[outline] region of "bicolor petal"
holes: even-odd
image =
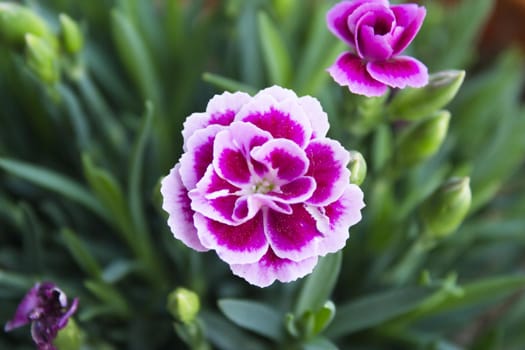
[[[254,98],[251,103],[247,104],[241,109],[236,117],[236,120],[251,123],[263,130],[267,131],[275,138],[285,138],[293,141],[301,147],[306,145],[312,134],[312,128],[307,116],[296,100],[289,99],[279,102],[269,95],[261,95],[256,99]]]
[[[168,224],[174,236],[186,245],[191,248],[198,251],[204,251],[208,250],[199,242],[196,229],[193,223],[193,218],[194,212],[191,208],[191,202],[188,195],[188,191],[183,185],[179,172],[180,168],[180,164],[176,164],[174,168],[170,172],[162,181],[160,190],[163,197],[163,202],[162,207],[169,215],[168,220]]]
[[[405,56],[399,56],[395,58],[387,61],[381,61],[369,62],[366,67],[371,77],[382,83],[395,88],[416,87],[414,88],[425,86],[428,82],[428,72],[426,66],[419,61],[411,57]]]
[[[202,215],[197,213],[194,218],[200,240],[209,249],[214,249],[222,260],[230,264],[240,264],[253,263],[261,259],[267,250],[269,245],[264,233],[263,220],[262,212],[243,224],[235,226],[218,222],[207,218]]]
[[[269,248],[266,254],[257,262],[249,264],[233,264],[229,266],[234,274],[243,278],[251,284],[260,287],[267,287],[277,280],[281,282],[290,282],[303,277],[312,272],[318,260],[316,256],[299,261],[295,261],[288,259],[283,259],[279,257]]]
[[[295,261],[299,261],[317,255],[317,242],[323,237],[317,228],[314,218],[307,212],[302,204],[296,204],[292,206],[293,214],[287,215],[270,210],[265,213],[265,232],[272,248],[277,256]]]
[[[322,140],[313,140],[306,149],[306,153],[310,161],[310,165],[306,175],[315,178],[316,188],[313,194],[305,203],[321,206],[332,202],[338,198],[342,193],[346,185],[349,182],[350,172],[346,167],[350,159],[350,154],[336,140],[324,139]]]
[[[398,55],[411,43],[419,31],[426,15],[426,9],[423,7],[416,4],[402,4],[391,6],[391,9],[395,15],[397,24],[401,28],[403,28],[401,34],[393,45],[393,55]]]
[[[373,78],[368,72],[366,68],[366,62],[362,61],[359,57],[349,52],[346,52],[339,56],[335,63],[328,69],[328,71],[334,80],[341,86],[348,86],[349,90],[354,93],[364,95],[369,97],[380,96],[387,92],[387,85]]]

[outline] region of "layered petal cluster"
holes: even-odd
[[[31,334],[38,350],[56,350],[53,341],[56,337],[59,330],[63,328],[67,325],[69,319],[76,310],[78,306],[78,300],[76,297],[68,307],[67,296],[54,284],[50,282],[42,282],[34,285],[24,297],[18,307],[13,318],[5,326],[6,332],[31,323]]]
[[[428,83],[428,74],[426,66],[415,58],[402,55],[403,50],[410,44],[420,29],[426,14],[425,8],[414,4],[408,4],[390,5],[389,0],[355,0],[339,2],[327,14],[327,24],[331,32],[350,46],[351,51],[342,53],[328,70],[333,79],[342,86],[348,86],[349,90],[354,93],[369,96],[379,96],[385,93],[389,86],[394,88],[421,87]]]
[[[363,194],[359,187],[349,183],[349,153],[336,141],[325,137],[329,128],[328,119],[319,102],[310,96],[298,97],[293,91],[274,86],[261,91],[253,97],[241,92],[219,94],[209,101],[206,112],[191,114],[185,122],[183,130],[184,152],[179,161],[162,181],[163,209],[169,213],[168,224],[176,238],[197,251],[214,250],[221,259],[229,264],[233,273],[258,286],[268,286],[276,280],[288,282],[311,273],[319,257],[339,250],[344,247],[349,227],[360,220],[363,204]]]

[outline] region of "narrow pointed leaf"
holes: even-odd
[[[270,78],[271,83],[283,86],[287,85],[290,76],[291,68],[291,60],[285,44],[279,31],[266,13],[260,12],[258,16],[259,31],[263,54],[265,62]]]
[[[98,200],[81,185],[65,176],[48,169],[30,164],[5,158],[0,158],[0,168],[10,173],[34,184],[62,195],[84,206],[104,219],[108,218],[107,214]]]
[[[299,316],[308,310],[318,311],[329,298],[336,283],[339,275],[342,259],[342,254],[340,250],[339,252],[322,257],[314,271],[306,280],[302,287],[295,310],[295,314]]]

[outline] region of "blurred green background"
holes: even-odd
[[[325,13],[335,1],[307,0],[115,0],[78,1],[65,0],[22,1],[13,16],[7,1],[0,1],[0,304],[0,323],[10,319],[20,299],[36,280],[53,280],[71,297],[80,296],[80,307],[75,317],[78,327],[60,349],[362,349],[525,349],[525,325],[525,113],[523,101],[523,2],[486,0],[420,1],[427,9],[426,21],[408,52],[425,63],[434,74],[431,86],[420,90],[406,90],[371,99],[355,96],[333,82],[325,70],[345,48],[326,28]],[[187,115],[204,110],[210,97],[225,90],[241,90],[253,93],[273,83],[293,89],[299,95],[309,94],[319,98],[331,121],[330,134],[347,148],[363,153],[369,171],[363,186],[366,204],[362,222],[353,227],[345,251],[325,257],[311,276],[296,282],[259,289],[232,275],[227,266],[212,253],[196,253],[173,239],[160,206],[159,181],[178,160],[182,149],[181,126]],[[457,210],[441,185],[453,178],[463,179],[460,189],[470,188],[473,200]],[[167,309],[168,294],[179,286],[197,293],[201,307],[196,318],[185,319],[183,310],[194,310],[174,295]],[[0,349],[32,349],[29,329],[0,334]]]

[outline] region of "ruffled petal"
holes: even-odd
[[[317,255],[317,241],[322,238],[322,234],[317,230],[315,220],[304,208],[302,204],[291,205],[294,213],[287,215],[270,210],[267,211],[265,217],[265,231],[271,246],[277,256],[295,261],[299,261]]]
[[[276,179],[266,179],[270,181],[276,180],[277,184],[287,183],[303,175],[309,167],[309,161],[303,149],[299,147],[296,143],[286,139],[275,139],[267,142],[262,146],[254,148],[250,153],[251,157],[260,163],[264,164],[267,168],[273,170],[272,173],[275,173]]]
[[[226,126],[230,124],[234,119],[235,115],[243,105],[250,101],[251,97],[247,94],[243,92],[237,92],[233,93],[225,92],[223,94],[214,96],[209,102],[205,113],[194,113],[189,116],[184,123],[182,133],[184,141],[183,148],[185,152],[191,148],[187,145],[188,139],[198,130],[202,129],[210,125],[214,124]]]
[[[381,61],[369,62],[367,65],[367,72],[376,80],[389,86],[396,88],[414,87],[415,88],[425,86],[428,82],[428,72],[426,66],[419,61],[411,57],[405,56],[399,56],[388,61]]]
[[[307,117],[310,121],[312,128],[312,139],[317,138],[321,138],[326,137],[329,127],[328,116],[324,111],[320,103],[317,99],[310,96],[304,96],[299,99],[299,104],[304,111]]]
[[[259,92],[252,98],[257,99],[262,96],[269,96],[274,97],[275,101],[280,102],[289,99],[297,99],[298,97],[294,91],[290,89],[288,89],[275,85],[270,87],[269,87],[259,91]]]
[[[354,93],[364,95],[370,97],[383,95],[387,90],[387,85],[376,80],[370,75],[366,69],[366,62],[365,62],[355,55],[349,52],[346,52],[339,56],[335,63],[328,70],[333,79],[341,86],[348,86],[349,90]]]
[[[287,99],[280,102],[268,94],[260,94],[240,110],[236,117],[236,121],[249,122],[261,129],[269,132],[275,138],[284,138],[296,142],[301,148],[306,145],[312,134],[312,127],[303,109],[301,108],[296,99]]]
[[[426,15],[426,10],[424,7],[413,4],[402,4],[398,5],[394,5],[390,7],[394,14],[395,14],[397,26],[402,27],[403,31],[402,32],[393,45],[394,50],[393,55],[397,55],[403,51],[412,41],[420,29]]]
[[[298,261],[294,261],[287,259],[283,259],[279,257],[269,248],[265,255],[257,262],[249,264],[233,264],[229,266],[234,274],[243,278],[251,284],[260,287],[266,287],[270,285],[276,280],[284,283],[293,281],[306,275],[312,272],[318,261],[318,257],[313,257]]]
[[[311,142],[306,149],[306,153],[310,161],[310,165],[306,175],[314,178],[316,183],[316,190],[305,203],[321,206],[332,202],[340,197],[349,181],[350,171],[346,168],[350,158],[349,152],[345,150],[339,142],[329,139],[318,139]]]
[[[233,217],[233,213],[235,208],[235,204],[239,196],[238,193],[240,189],[232,185],[217,174],[214,170],[212,166],[210,166],[201,180],[194,189],[187,194],[191,201],[191,207],[194,211],[220,222],[233,225],[238,223]]]
[[[235,226],[221,223],[207,218],[197,213],[194,218],[199,237],[203,245],[210,249],[214,249],[222,260],[230,264],[240,264],[253,263],[261,259],[268,249],[268,243],[264,233],[263,222],[263,215],[260,213],[245,223]]]
[[[334,202],[324,207],[306,206],[306,210],[312,215],[316,221],[317,229],[324,234],[324,238],[318,243],[318,251],[319,255],[324,255],[338,251],[344,247],[349,236],[349,228],[361,220],[361,210],[364,206],[363,197],[363,193],[358,186],[352,184],[348,185],[341,197]]]
[[[307,176],[303,176],[292,181],[280,187],[278,192],[269,192],[267,195],[275,200],[290,204],[300,203],[304,202],[311,197],[314,192],[316,188],[315,180],[311,177]]]
[[[348,44],[352,47],[355,47],[354,32],[349,29],[348,22],[348,17],[360,6],[372,2],[382,4],[386,6],[388,5],[388,0],[357,0],[355,1],[344,1],[340,2],[334,6],[327,12],[326,19],[329,30],[336,36]]]
[[[199,241],[195,227],[193,223],[193,216],[194,212],[191,208],[191,204],[187,189],[183,186],[179,172],[180,164],[176,164],[174,168],[170,172],[161,182],[161,191],[163,198],[162,208],[169,214],[168,224],[174,236],[189,247],[199,251],[205,251],[207,250]]]
[[[250,150],[255,147],[262,145],[272,138],[271,134],[249,123],[241,122],[235,122],[228,128],[218,133],[215,139],[213,149],[213,163],[215,170],[221,177],[238,186],[242,186],[251,182],[253,176],[259,175],[265,172],[266,168],[261,164],[254,162],[250,159]]]
[[[213,145],[215,137],[223,128],[222,126],[212,125],[204,129],[198,130],[189,138],[187,143],[188,149],[181,157],[180,162],[180,173],[183,183],[186,188],[191,189],[195,187],[197,183],[205,174],[206,170],[213,160]]]

